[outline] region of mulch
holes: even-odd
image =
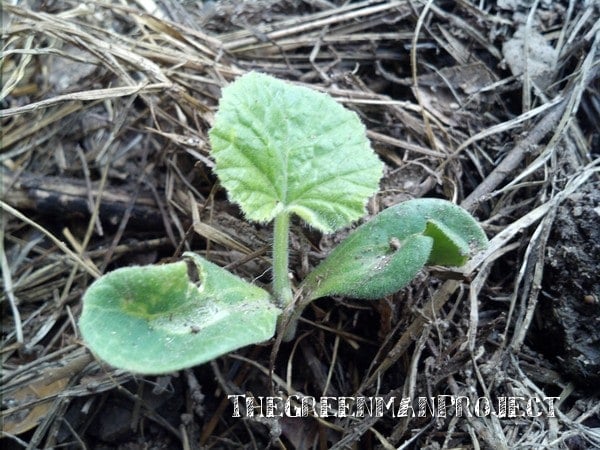
[[[503,0],[491,1],[422,1],[260,0],[204,2],[153,0],[90,2],[28,0],[2,3],[1,180],[2,358],[2,448],[132,449],[211,448],[362,449],[519,448],[600,449],[600,195],[600,7],[596,2]],[[222,87],[252,69],[322,91],[358,113],[365,124],[373,147],[386,166],[380,192],[369,202],[369,215],[406,199],[425,196],[450,199],[476,215],[490,238],[490,247],[458,272],[436,267],[425,269],[409,287],[384,299],[369,302],[340,298],[319,299],[304,312],[295,341],[283,344],[272,358],[273,342],[248,347],[195,368],[160,377],[143,377],[106,366],[87,350],[76,327],[83,293],[98,276],[119,267],[173,261],[191,250],[259,285],[269,286],[270,225],[248,223],[222,190],[213,173],[208,135]],[[372,396],[416,399],[444,395],[471,399],[488,398],[498,414],[498,399],[521,397],[517,416],[469,414],[343,417],[233,417],[230,395],[288,397],[300,393],[310,396]],[[345,234],[323,235],[298,223],[293,223],[290,268],[299,281]],[[527,411],[526,399],[541,398]]]

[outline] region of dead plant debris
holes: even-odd
[[[1,173],[2,363],[2,448],[132,449],[211,448],[362,449],[519,448],[600,449],[600,336],[599,179],[600,161],[600,6],[595,1],[455,1],[229,0],[198,2],[170,0],[79,2],[64,0],[2,1]],[[327,92],[362,116],[374,147],[387,167],[381,191],[370,204],[371,213],[405,199],[427,195],[451,199],[477,214],[492,241],[489,250],[475,258],[465,273],[430,271],[401,293],[366,305],[341,298],[319,301],[305,313],[297,341],[283,345],[271,360],[271,343],[247,348],[208,364],[171,376],[143,378],[100,365],[81,343],[76,326],[82,292],[100,274],[120,266],[172,260],[191,249],[257,283],[267,284],[269,229],[246,223],[215,182],[207,136],[222,86],[248,70],[258,70]],[[348,417],[335,411],[326,417],[234,417],[230,395],[298,400],[300,394],[316,397],[438,398],[491,399],[494,414],[429,414],[401,417],[391,413]],[[300,279],[341,238],[298,227],[293,230],[291,267]],[[518,397],[519,417],[502,416],[498,399]],[[529,401],[555,396],[555,403]]]

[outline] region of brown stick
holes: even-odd
[[[505,178],[516,170],[527,154],[534,154],[533,150],[538,142],[542,139],[556,126],[565,110],[568,102],[567,99],[564,99],[556,105],[545,115],[525,138],[514,147],[498,165],[477,187],[471,194],[462,201],[461,206],[466,209],[472,211],[476,209],[480,202],[487,200],[487,195],[495,189]]]
[[[517,144],[488,176],[477,187],[460,205],[464,208],[471,211],[476,209],[480,202],[487,200],[487,195],[493,191],[509,174],[514,173],[525,157],[525,155],[531,155],[535,156],[539,152],[535,150],[536,145],[549,133],[557,127],[566,110],[567,106],[572,104],[573,97],[577,91],[578,83],[574,82],[565,90],[568,90],[563,100],[556,105],[540,120],[523,140]],[[600,72],[600,67],[596,66],[588,71],[584,79],[579,82],[585,87],[599,76]]]
[[[94,199],[98,194],[97,188],[93,185],[90,193],[82,180],[71,178],[40,176],[36,176],[26,173],[17,174],[2,169],[0,173],[0,198],[12,206],[21,210],[33,210],[40,214],[56,217],[63,217],[71,219],[90,217],[91,211],[88,199],[90,194]],[[100,207],[100,218],[104,224],[116,226],[132,201],[133,193],[125,189],[111,189],[102,193],[102,201]],[[130,224],[148,229],[161,229],[163,222],[159,211],[153,198],[148,195],[139,195],[131,212]]]

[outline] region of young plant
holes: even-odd
[[[317,298],[339,295],[355,298],[376,299],[400,290],[427,264],[462,266],[472,253],[486,247],[487,239],[479,224],[463,209],[446,201],[437,199],[416,199],[388,208],[350,234],[298,287],[299,298],[295,304],[288,269],[288,241],[291,214],[297,215],[309,225],[325,233],[336,231],[364,215],[366,202],[377,190],[384,166],[371,148],[363,125],[357,115],[334,101],[330,96],[258,73],[248,73],[224,89],[210,137],[216,172],[231,201],[236,202],[249,220],[274,223],[272,282],[271,292],[249,283],[193,253],[185,253],[182,261],[169,264],[121,268],[102,277],[91,285],[83,298],[83,309],[79,324],[83,338],[93,353],[113,366],[143,374],[159,374],[197,365],[244,346],[268,340],[275,334],[278,320],[285,322],[293,332],[296,320],[306,305]]]

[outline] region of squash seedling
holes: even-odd
[[[327,95],[261,74],[251,72],[239,78],[223,90],[213,127],[209,134],[216,174],[232,201],[239,205],[248,220],[274,223],[272,282],[271,292],[245,281],[194,253],[184,253],[182,262],[117,269],[95,281],[83,296],[83,309],[79,324],[83,339],[97,356],[115,367],[143,374],[161,374],[197,365],[244,346],[265,341],[274,336],[278,320],[294,322],[307,304],[318,298],[336,295],[356,298],[377,299],[400,290],[427,264],[457,266],[463,265],[472,253],[486,247],[487,238],[476,220],[460,207],[440,199],[416,199],[390,207],[356,229],[298,285],[299,300],[294,304],[288,265],[289,218],[294,214],[316,229],[329,234],[364,216],[366,202],[378,189],[384,166],[370,147],[365,128],[356,114],[345,108]]]

